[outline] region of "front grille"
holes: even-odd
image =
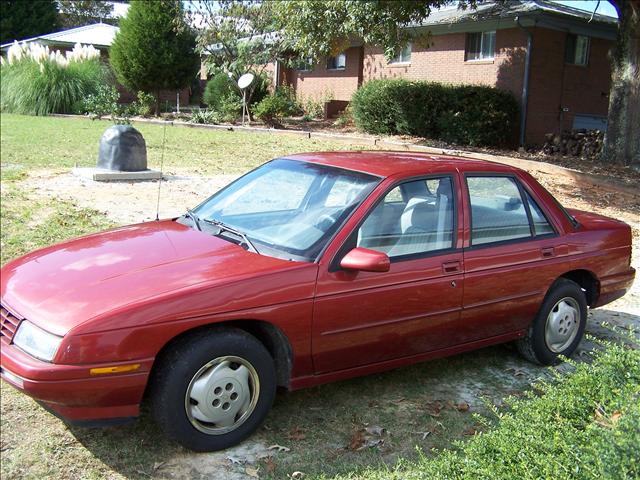
[[[0,339],[4,343],[11,343],[11,342],[19,324],[20,320],[13,315],[6,309],[0,305]]]

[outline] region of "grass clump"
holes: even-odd
[[[49,51],[48,47],[35,43],[27,45],[15,43],[9,50],[7,60],[3,61],[0,69],[1,83],[1,111],[32,115],[47,115],[53,113],[76,113],[82,110],[82,102],[85,97],[97,91],[98,87],[106,81],[107,69],[100,60],[99,51],[92,47],[76,45],[73,50],[64,55],[59,51]]]

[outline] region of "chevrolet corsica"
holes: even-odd
[[[341,152],[294,155],[273,160],[246,174],[179,218],[117,228],[35,251],[5,265],[1,272],[1,379],[39,401],[46,409],[73,424],[117,423],[137,416],[143,396],[166,434],[192,450],[209,451],[230,447],[250,435],[268,414],[278,386],[292,390],[384,370],[512,340],[527,360],[550,365],[573,353],[584,334],[588,307],[598,307],[621,297],[630,288],[636,271],[631,267],[631,230],[625,223],[588,212],[565,209],[525,171],[489,162],[392,152]]]

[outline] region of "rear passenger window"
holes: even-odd
[[[534,226],[535,234],[537,236],[553,233],[555,233],[549,222],[542,211],[538,205],[529,194],[530,193],[526,192],[525,193],[530,210]]]
[[[369,215],[358,231],[357,246],[382,251],[392,258],[425,253],[452,248],[454,243],[454,205],[453,186],[450,176],[431,179],[406,182],[391,190]]]
[[[532,234],[526,210],[518,187],[514,179],[509,177],[495,177],[483,176],[481,177],[467,177],[467,182],[471,207],[471,245],[478,245],[530,237]]]

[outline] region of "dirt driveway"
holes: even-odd
[[[256,434],[239,446],[223,452],[207,454],[195,454],[180,450],[168,458],[158,458],[152,476],[159,478],[207,478],[250,479],[270,473],[279,478],[301,478],[297,470],[314,474],[324,471],[323,465],[336,464],[327,471],[342,471],[340,464],[365,464],[378,461],[392,462],[400,455],[405,456],[417,444],[427,453],[431,447],[449,446],[451,439],[464,438],[473,427],[473,420],[456,420],[467,411],[486,413],[486,400],[498,406],[506,396],[526,390],[535,379],[548,375],[546,370],[523,361],[508,347],[501,346],[376,376],[377,379],[360,379],[279,396],[265,426]],[[70,200],[78,206],[101,211],[119,225],[155,219],[158,182],[126,183],[99,183],[79,178],[66,171],[37,171],[28,180],[34,196]],[[543,166],[529,170],[566,206],[594,211],[621,219],[631,224],[634,232],[634,267],[640,270],[640,194],[585,182],[575,178],[570,171],[558,173],[557,166],[551,172]],[[167,173],[161,187],[160,218],[173,217],[196,205],[236,176],[195,177],[179,171]],[[606,322],[624,329],[640,328],[640,282],[636,282],[632,292],[619,301],[589,313],[588,333],[601,338],[610,338],[616,334],[601,325]],[[350,448],[354,432],[361,432],[371,448],[361,451]],[[73,434],[99,457],[100,446],[91,442],[81,430]],[[576,355],[579,360],[595,344],[586,340]],[[354,402],[360,396],[364,405],[355,410]],[[440,409],[446,410],[448,405],[451,412],[441,416]],[[324,429],[325,432],[310,433],[314,429]],[[426,415],[427,421],[417,421]],[[416,386],[415,376],[421,378]]]

